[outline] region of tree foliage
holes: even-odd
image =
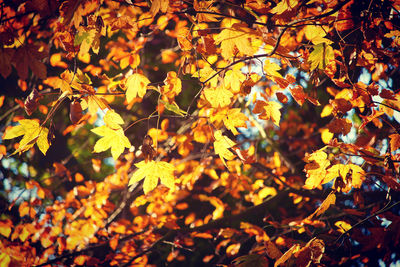
[[[1,173],[0,266],[47,266],[56,265],[112,266],[159,265],[227,265],[250,266],[367,264],[372,265],[400,260],[398,249],[400,242],[399,178],[400,118],[400,52],[400,2],[393,0],[267,0],[186,1],[98,0],[7,0],[0,2],[1,143],[0,147]]]

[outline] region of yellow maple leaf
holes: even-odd
[[[331,181],[340,177],[343,183],[338,185],[341,191],[346,193],[350,191],[351,187],[360,188],[365,177],[365,171],[361,167],[354,164],[335,164],[327,170],[328,172],[323,181],[323,183],[327,183]],[[348,178],[351,177],[351,180]],[[334,185],[335,186],[336,182]]]
[[[230,70],[229,70],[225,73],[224,82],[225,86],[229,88],[230,87],[232,91],[232,92],[236,93],[240,92],[241,87],[242,83],[246,80],[246,76],[238,69],[234,68],[236,69]]]
[[[153,0],[149,11],[154,17],[160,10],[163,14],[164,13],[168,10],[169,4],[169,0]]]
[[[214,39],[216,44],[221,44],[221,54],[225,60],[232,59],[234,55],[235,47],[240,52],[245,55],[250,56],[254,54],[256,50],[254,48],[251,44],[251,39],[256,37],[248,27],[246,24],[238,23],[234,23],[231,28],[227,28],[221,31]]]
[[[309,40],[315,45],[322,43],[332,44],[331,43],[333,42],[328,39],[324,38],[325,37],[327,32],[328,32],[328,28],[326,31],[322,26],[308,25],[304,28],[306,38]]]
[[[235,157],[234,155],[229,149],[236,145],[236,143],[232,141],[232,140],[225,136],[224,136],[220,130],[219,130],[214,133],[215,142],[214,140],[214,149],[216,154],[218,154],[222,161],[225,166],[227,166],[225,160],[225,159],[230,160],[231,160]]]
[[[129,104],[135,97],[139,96],[141,99],[146,94],[147,86],[150,82],[148,78],[147,77],[143,75],[138,73],[134,73],[134,74],[128,77],[125,84],[127,89],[126,92],[126,98]]]
[[[100,97],[98,97],[95,95],[89,95],[86,97],[82,98],[81,105],[81,106],[83,110],[88,109],[88,112],[92,115],[96,115],[99,107],[102,110],[107,108],[108,107],[108,103],[107,102],[104,98]]]
[[[289,11],[293,9],[298,3],[298,0],[281,0],[271,11],[271,13],[280,14],[284,13],[285,11]]]
[[[172,71],[171,71],[167,73],[167,76],[164,82],[165,85],[160,88],[161,93],[167,97],[168,99],[173,100],[181,91],[182,87],[182,83],[176,72]]]
[[[233,94],[223,86],[220,86],[216,88],[208,88],[204,90],[204,94],[206,99],[211,105],[214,108],[223,107],[228,106],[231,102],[231,97],[233,97]]]
[[[158,183],[158,179],[160,179],[162,184],[163,184],[172,190],[174,189],[174,173],[175,167],[170,163],[162,161],[158,162],[153,160],[146,162],[144,160],[134,165],[138,168],[131,178],[130,177],[129,185],[136,183],[144,179],[143,188],[145,194],[152,190],[156,187]]]
[[[327,172],[326,168],[328,168],[330,164],[330,162],[328,159],[328,155],[323,151],[322,151],[324,148],[321,149],[314,152],[310,155],[305,157],[305,161],[310,163],[305,165],[305,170],[307,174],[307,178],[305,183],[304,188],[309,189],[313,189],[317,187],[322,184],[323,181],[326,176]]]
[[[197,77],[203,83],[207,80],[210,80],[206,83],[209,83],[212,87],[216,87],[218,82],[218,76],[216,75],[216,71],[209,66],[207,64],[205,67],[200,69],[193,74],[192,77]],[[212,79],[208,79],[212,77],[213,77]]]
[[[40,126],[40,124],[35,120],[23,119],[19,121],[20,124],[11,128],[11,129],[7,130],[2,139],[12,139],[24,135],[20,142],[18,148],[15,152],[10,155],[17,153],[21,153],[26,151],[33,147],[35,143],[36,143],[41,152],[45,155],[49,147],[48,136],[48,129],[44,127]]]
[[[311,71],[317,68],[324,70],[327,65],[332,61],[335,59],[334,52],[333,48],[325,43],[320,43],[316,45],[314,45],[314,50],[310,53],[308,61],[312,64],[311,65],[310,69]]]
[[[74,44],[76,46],[80,45],[80,47],[79,54],[82,56],[87,54],[91,48],[94,53],[98,54],[100,46],[100,33],[96,30],[98,29],[91,29],[87,30],[83,27],[79,27],[79,32],[75,35]]]
[[[232,109],[228,109],[226,116],[224,116],[223,121],[227,129],[231,130],[234,135],[235,135],[239,134],[236,128],[237,127],[243,127],[247,128],[246,122],[248,119],[246,115],[240,112],[240,108],[236,108]]]
[[[114,130],[117,130],[122,128],[120,125],[124,124],[124,122],[122,118],[119,114],[112,110],[108,110],[106,114],[103,119],[105,124],[110,128]]]
[[[131,144],[128,138],[126,137],[122,128],[117,129],[113,129],[107,126],[101,126],[90,130],[98,135],[103,136],[96,143],[94,147],[94,152],[99,153],[108,150],[110,147],[112,156],[115,160],[122,154],[125,148],[130,148]]]
[[[208,1],[200,1],[195,0],[193,4],[194,9],[197,11],[206,11],[210,12],[210,14],[206,13],[197,13],[196,16],[198,22],[214,22],[218,21],[219,15],[215,15],[220,11],[215,7],[213,6],[214,0]],[[215,14],[211,14],[211,12],[217,13]]]
[[[267,101],[257,100],[255,106],[253,110],[254,113],[260,113],[259,116],[260,119],[268,120],[271,119],[275,125],[279,126],[280,119],[281,115],[280,108],[282,108],[282,105],[276,102],[272,101]]]
[[[264,62],[264,66],[263,68],[267,75],[273,76],[276,77],[283,78],[281,74],[277,71],[281,69],[281,68],[278,64],[269,60],[265,60]]]

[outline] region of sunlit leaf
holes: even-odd
[[[161,161],[157,162],[152,160],[147,162],[142,161],[134,165],[138,168],[134,173],[130,179],[129,185],[136,183],[144,179],[143,188],[145,195],[156,187],[158,183],[158,179],[160,179],[162,184],[166,186],[172,190],[174,189],[174,173],[175,167],[171,164],[167,162]]]
[[[47,136],[48,136],[48,129],[44,127],[40,126],[40,124],[35,120],[24,119],[19,121],[20,124],[11,128],[4,134],[3,139],[12,139],[23,135],[23,137],[19,143],[19,147],[12,155],[16,153],[21,153],[26,151],[33,147],[36,143],[41,152],[45,155],[50,145],[49,144]]]
[[[97,141],[94,147],[93,151],[97,153],[105,151],[111,148],[111,153],[113,158],[116,159],[122,154],[125,148],[130,148],[131,144],[128,138],[126,137],[122,128],[114,129],[107,126],[101,126],[90,130],[98,135],[103,137]]]
[[[133,75],[129,76],[126,82],[126,88],[127,86],[126,94],[126,98],[128,102],[130,102],[136,97],[138,97],[143,98],[146,93],[147,87],[147,86],[150,82],[148,78],[147,77],[143,75],[138,73],[134,73]]]

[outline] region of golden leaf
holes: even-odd
[[[219,130],[214,133],[215,142],[214,140],[214,149],[216,154],[218,154],[222,161],[225,166],[227,166],[225,160],[226,159],[228,160],[232,160],[235,156],[229,149],[236,145],[236,143],[232,141],[232,140],[225,136],[223,136],[220,130]]]
[[[223,107],[228,106],[231,102],[231,97],[233,97],[233,94],[223,86],[219,86],[221,87],[213,88],[208,88],[204,90],[204,94],[206,99],[211,105],[214,108]]]
[[[127,80],[126,81],[126,88],[127,86],[126,94],[126,98],[129,104],[135,97],[139,97],[142,98],[146,94],[147,86],[150,82],[148,78],[147,77],[143,75],[138,73],[134,73],[133,75],[129,76]]]
[[[107,126],[101,126],[90,130],[98,135],[103,137],[97,141],[94,147],[94,152],[99,153],[108,150],[110,147],[112,156],[115,160],[122,154],[125,148],[130,148],[131,144],[128,138],[126,137],[122,128],[117,129],[113,129]]]
[[[48,137],[48,129],[39,125],[39,124],[36,120],[24,119],[19,121],[20,125],[15,126],[10,129],[4,134],[3,139],[12,139],[24,135],[20,142],[18,148],[15,152],[10,155],[17,153],[21,153],[26,151],[33,147],[35,143],[36,143],[40,151],[45,155],[49,147]]]
[[[260,113],[259,116],[260,119],[268,120],[271,119],[275,125],[279,127],[279,123],[281,115],[281,113],[279,109],[282,108],[282,105],[276,102],[272,101],[266,101],[257,100],[255,106],[253,110],[254,113]]]
[[[142,161],[134,165],[139,169],[132,175],[129,182],[129,186],[144,179],[143,188],[145,194],[152,190],[156,187],[158,183],[158,179],[160,178],[162,184],[163,184],[172,190],[174,189],[174,173],[175,167],[171,163],[160,161],[162,162],[157,162],[153,160],[146,162]]]
[[[223,58],[228,60],[232,58],[235,54],[234,52],[236,47],[242,54],[249,56],[253,55],[256,50],[252,47],[251,43],[251,39],[256,37],[251,31],[246,24],[234,23],[231,28],[227,28],[221,31],[215,38],[216,45],[221,44],[221,54]]]

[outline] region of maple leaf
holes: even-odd
[[[47,75],[47,70],[45,64],[40,61],[46,56],[46,52],[40,52],[38,46],[33,45],[29,44],[29,45],[19,47],[15,52],[12,61],[14,63],[19,77],[24,80],[28,78],[28,66],[36,76],[42,79],[45,79]]]
[[[225,159],[230,160],[231,160],[235,157],[234,155],[229,149],[236,145],[237,144],[227,137],[223,135],[222,134],[220,130],[219,130],[214,133],[215,142],[214,140],[214,149],[216,154],[218,154],[224,165],[227,166],[225,160]]]
[[[204,11],[217,13],[220,11],[215,7],[213,6],[214,0],[208,1],[200,1],[195,0],[193,4],[194,9],[197,11]],[[196,18],[199,23],[202,22],[214,22],[218,21],[219,15],[204,13],[197,13],[196,16]]]
[[[231,59],[235,54],[234,52],[236,48],[245,55],[251,56],[255,53],[255,49],[252,46],[250,41],[252,38],[256,38],[252,31],[248,28],[246,24],[240,23],[234,23],[231,28],[227,28],[221,31],[215,38],[216,45],[221,44],[221,54],[225,60]]]
[[[246,121],[248,120],[247,116],[240,112],[240,108],[235,108],[233,109],[229,109],[226,115],[223,119],[224,125],[225,125],[227,129],[231,130],[234,135],[235,135],[239,134],[236,128],[237,127],[243,127],[247,128]]]
[[[114,130],[122,129],[122,127],[120,125],[124,124],[124,122],[122,118],[119,114],[112,110],[108,110],[106,114],[103,119],[105,124],[110,128]]]
[[[269,60],[265,60],[264,62],[264,66],[263,68],[267,75],[269,75],[275,77],[283,78],[281,74],[277,71],[281,69],[281,68],[278,64]]]
[[[324,38],[325,37],[327,32],[322,26],[308,25],[304,28],[306,38],[311,41],[314,45],[317,45],[321,43],[331,44],[333,42],[328,39]]]
[[[281,0],[271,11],[271,13],[275,13],[279,15],[285,12],[286,11],[291,10],[298,4],[298,0]]]
[[[75,34],[74,45],[76,46],[80,45],[80,49],[79,52],[80,56],[82,56],[88,53],[90,49],[91,48],[94,53],[98,54],[100,46],[100,34],[96,29],[92,29],[86,30],[81,27],[81,32],[80,30],[76,36]]]
[[[143,75],[138,73],[134,73],[133,75],[129,76],[127,80],[126,81],[126,89],[127,87],[126,94],[126,98],[129,104],[135,97],[138,97],[143,98],[146,93],[147,87],[147,86],[150,82],[148,78],[147,77]]]
[[[257,100],[255,106],[253,110],[254,113],[262,113],[258,115],[260,119],[268,120],[271,119],[275,125],[279,127],[279,123],[281,115],[281,113],[279,109],[282,108],[282,105],[276,102],[272,101],[267,101]]]
[[[323,181],[326,176],[327,173],[326,168],[330,165],[330,161],[327,159],[328,155],[321,149],[314,152],[310,155],[306,156],[305,160],[310,163],[305,165],[304,171],[305,170],[307,174],[307,178],[305,183],[304,188],[309,189],[313,189],[319,186]]]
[[[26,151],[33,147],[35,143],[36,143],[41,152],[45,155],[49,147],[48,137],[48,129],[44,127],[40,126],[40,124],[35,120],[23,119],[18,121],[20,124],[11,128],[11,129],[7,130],[2,139],[12,139],[24,135],[20,142],[17,150],[10,155],[14,155],[16,153],[21,153]]]
[[[399,149],[400,145],[400,135],[398,134],[392,134],[388,136],[390,137],[390,143],[391,151],[397,151],[395,150]]]
[[[320,43],[316,45],[314,45],[314,49],[310,54],[308,59],[311,64],[310,70],[312,71],[313,70],[317,68],[324,70],[327,65],[332,61],[335,59],[334,52],[333,48],[325,43]]]
[[[169,4],[169,0],[153,0],[149,11],[154,17],[160,10],[163,14],[164,13],[168,10]]]
[[[218,82],[218,78],[216,74],[216,71],[209,66],[208,65],[203,68],[200,69],[191,76],[196,77],[198,77],[200,81],[204,83],[206,81],[208,81],[212,87],[216,87]],[[209,80],[212,76],[213,78]]]
[[[360,188],[365,177],[365,171],[361,167],[354,164],[336,164],[328,169],[328,172],[323,181],[323,183],[327,183],[335,179],[340,178],[344,184],[335,183],[341,190],[346,193],[350,191],[351,187]],[[351,181],[348,180],[351,176]]]
[[[131,144],[128,138],[126,137],[122,128],[114,129],[107,126],[101,126],[90,130],[98,135],[103,136],[95,144],[94,148],[94,152],[99,153],[108,150],[110,147],[112,156],[115,160],[122,154],[125,148],[130,148]]]
[[[223,86],[220,86],[216,88],[208,88],[204,90],[204,94],[206,99],[211,105],[214,108],[223,107],[227,106],[231,103],[231,99],[233,96],[233,94]]]
[[[86,97],[82,98],[81,105],[83,110],[88,109],[88,113],[92,115],[96,115],[99,108],[103,110],[107,108],[108,108],[108,104],[106,100],[105,99],[101,97],[97,97],[96,95],[89,95]]]
[[[182,87],[182,83],[178,76],[176,72],[172,71],[171,71],[167,73],[167,77],[164,81],[165,86],[162,86],[160,90],[162,94],[166,96],[170,101],[172,103],[174,98],[181,92]]]
[[[174,189],[174,173],[175,167],[170,163],[162,161],[158,162],[153,160],[147,162],[143,160],[135,165],[138,169],[131,177],[128,185],[131,185],[140,181],[144,178],[143,189],[145,194],[152,190],[156,187],[158,183],[158,179],[160,179],[162,184],[163,184],[172,190]]]
[[[246,80],[246,76],[240,71],[240,69],[235,68],[232,70],[228,70],[225,74],[224,81],[224,85],[228,88],[230,87],[232,90],[232,92],[236,93],[240,92],[241,84]]]

